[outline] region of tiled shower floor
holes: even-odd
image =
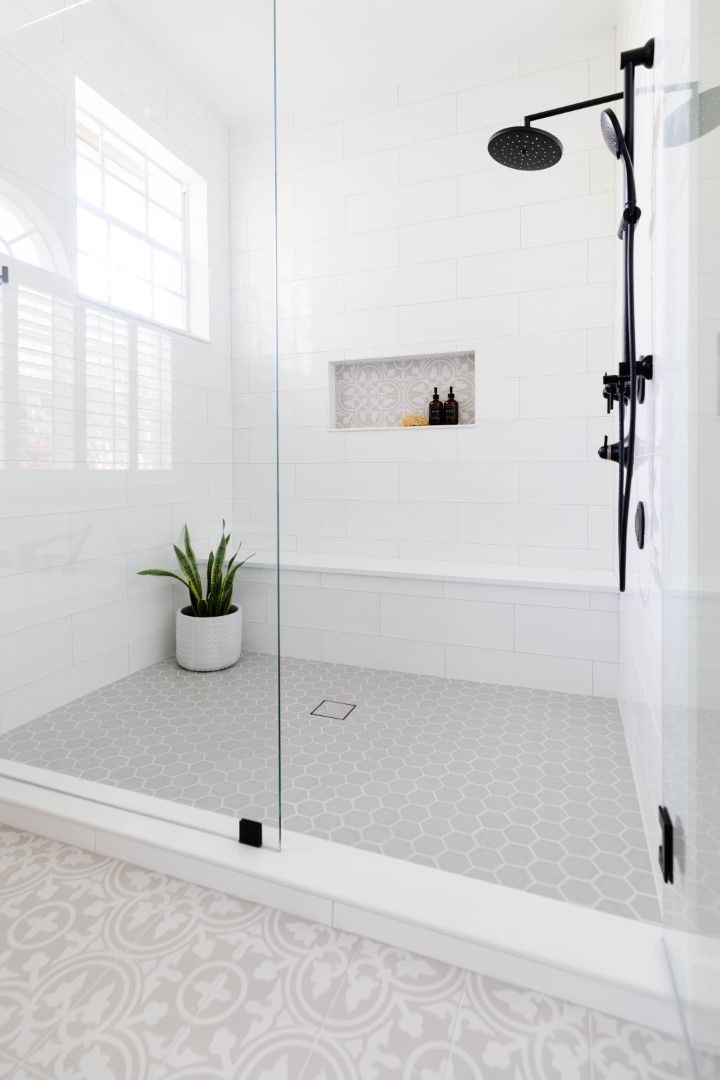
[[[631,917],[657,921],[659,910],[617,703],[612,700],[390,672],[297,659],[283,660],[283,808],[286,828]],[[247,653],[235,668],[212,674],[187,673],[170,660],[155,664],[0,737],[1,757],[210,809],[272,822],[277,806],[276,666],[271,656]],[[357,706],[343,720],[310,714],[324,698]]]

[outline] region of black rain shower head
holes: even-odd
[[[563,150],[561,141],[554,135],[542,129],[527,124],[523,126],[509,127],[496,132],[488,142],[488,152],[495,161],[507,167],[524,171],[536,171],[550,168],[560,160]]]
[[[505,128],[498,131],[489,139],[488,152],[493,159],[504,166],[523,171],[537,171],[547,169],[558,163],[563,155],[563,147],[559,138],[546,130],[531,126],[533,122],[546,118],[572,112],[619,99],[624,95],[617,93],[589,100],[570,104],[538,113],[526,115],[524,119],[524,125]]]
[[[608,148],[617,159],[623,158],[626,174],[627,205],[626,212],[637,213],[636,204],[636,193],[632,160],[627,145],[620,123],[613,109],[604,109],[601,114],[601,129],[604,140]]]

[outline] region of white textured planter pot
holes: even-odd
[[[192,609],[188,607],[178,609],[176,619],[176,655],[178,664],[185,669],[193,671],[214,671],[230,667],[240,659],[242,646],[242,609],[233,605],[227,615],[216,617],[197,617],[191,614]]]

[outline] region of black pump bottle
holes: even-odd
[[[459,423],[459,406],[453,392],[452,385],[449,389],[449,394],[444,406],[444,423],[456,425]]]
[[[444,424],[445,420],[444,404],[440,399],[438,393],[438,388],[435,386],[433,396],[428,408],[428,419],[429,425],[439,425]]]

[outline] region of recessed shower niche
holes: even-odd
[[[459,425],[472,425],[475,421],[475,351],[459,351],[395,357],[354,359],[333,362],[330,366],[330,424],[337,429],[371,429],[400,427],[403,416],[414,414],[428,416],[428,404],[436,386],[441,400],[445,400],[451,386],[459,405]]]

